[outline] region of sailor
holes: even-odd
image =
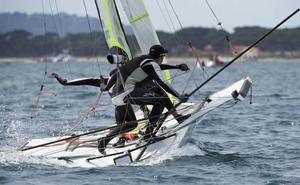
[[[129,102],[123,105],[115,106],[115,118],[117,126],[110,130],[109,134],[105,138],[105,146],[98,149],[102,154],[104,151],[104,149],[107,143],[115,137],[121,134],[131,131],[137,127],[137,122],[135,114],[132,107]],[[83,78],[71,80],[63,79],[56,73],[52,73],[52,76],[57,79],[59,83],[65,86],[88,85],[93,86],[100,87],[102,91],[108,91],[111,96],[116,95],[115,87],[117,79],[119,75],[118,68],[114,68],[109,74],[109,78],[103,78],[101,75],[100,78]],[[120,51],[122,49],[117,49],[118,54],[122,55],[108,55],[107,59],[110,63],[119,62],[122,64],[126,61],[126,55]],[[121,135],[119,141],[114,145],[117,146],[123,144],[124,140]]]
[[[109,138],[114,138],[111,136],[115,136],[121,133],[127,132],[132,130],[136,128],[137,127],[137,123],[135,115],[132,107],[130,103],[126,103],[128,104],[120,106],[115,106],[115,118],[117,126],[117,127],[113,128],[107,136]],[[63,79],[57,74],[52,72],[52,76],[56,78],[59,83],[65,86],[87,85],[99,87],[101,88],[101,85],[106,84],[111,87],[109,93],[111,96],[113,86],[114,84],[109,82],[115,77],[113,76],[117,75],[117,73],[117,69],[115,69],[110,72],[110,77],[108,78],[102,78],[104,77],[96,78],[83,78],[72,80]]]
[[[179,94],[170,86],[163,81],[162,78],[161,70],[170,69],[180,69],[184,71],[189,70],[186,64],[182,64],[174,66],[163,64],[162,63],[164,56],[169,52],[160,45],[153,45],[150,49],[148,55],[142,55],[138,57],[133,58],[132,61],[119,68],[119,72],[120,76],[116,79],[117,81],[114,87],[116,94],[112,99],[113,104],[117,106],[125,105],[129,102],[133,104],[140,105],[153,105],[152,109],[149,115],[149,124],[146,130],[144,138],[146,140],[153,137],[153,131],[164,109],[167,108],[170,113],[174,116],[176,120],[180,123],[191,116],[189,115],[182,115],[178,114],[174,106],[165,92],[167,92],[171,94],[177,98],[182,102],[186,102],[188,100],[188,96]],[[99,147],[107,145],[106,144],[104,137],[99,143]],[[145,88],[145,86],[150,85],[154,83],[153,88]]]
[[[132,130],[138,126],[134,112],[130,103],[141,105],[154,105],[149,116],[150,123],[146,131],[144,138],[145,139],[152,137],[151,133],[165,106],[178,122],[181,122],[189,117],[190,115],[183,116],[178,114],[171,101],[163,89],[177,97],[183,102],[187,101],[187,97],[180,95],[170,87],[164,83],[158,75],[156,71],[170,69],[179,69],[183,71],[189,70],[186,64],[182,64],[174,66],[165,64],[161,64],[163,58],[167,51],[159,45],[154,45],[150,50],[149,55],[143,55],[134,59],[129,63],[121,66],[110,73],[110,78],[103,79],[94,78],[80,79],[69,81],[65,79],[61,79],[57,74],[53,73],[53,76],[63,85],[90,85],[100,87],[102,91],[109,91],[109,93],[112,97],[112,101],[115,106],[115,112],[116,122],[118,126],[111,130],[106,137],[100,138],[98,142],[98,149],[100,153],[104,153],[106,145],[116,136]],[[128,87],[128,82],[134,78],[135,72],[143,72],[141,78],[136,78],[134,85],[137,87],[132,89]],[[118,102],[119,96],[123,96],[124,92],[127,95],[122,102]],[[124,140],[121,136],[116,145],[123,144]],[[113,63],[113,57],[109,55],[108,59],[110,63]],[[123,89],[127,89],[131,92],[128,93]],[[130,70],[132,74],[126,74]],[[132,84],[129,83],[129,87],[133,87]],[[143,98],[134,99],[137,97],[140,96]],[[152,68],[155,64],[156,69]]]

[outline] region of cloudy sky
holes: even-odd
[[[256,26],[271,27],[273,26],[286,17],[298,8],[300,8],[300,0],[207,0],[210,4],[225,30],[232,31],[235,27],[242,26]],[[171,2],[181,22],[183,27],[197,26],[208,27],[218,27],[217,22],[215,18],[204,0],[144,0],[153,21],[154,26],[157,30],[172,31],[180,28],[180,26],[176,19],[169,3]],[[51,9],[55,14],[59,9],[59,12],[65,12],[71,14],[76,14],[82,16],[86,16],[84,5],[85,1],[89,16],[97,17],[97,13],[94,4],[94,0],[0,0],[0,13],[9,12],[22,12],[31,14],[43,12],[43,1],[46,13],[51,13]],[[284,27],[300,27],[300,13],[283,26]],[[170,15],[172,22],[168,19],[169,15]],[[165,10],[162,13],[161,9]]]

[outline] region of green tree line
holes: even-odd
[[[0,57],[39,57],[47,55],[56,55],[66,48],[73,56],[105,56],[108,51],[103,32],[82,33],[76,34],[67,34],[64,38],[55,33],[48,33],[44,35],[34,36],[30,33],[22,30],[18,30],[1,34],[0,35]],[[226,35],[230,39],[233,46],[240,45],[249,45],[255,41],[270,29],[266,28],[258,27],[240,27],[235,29],[233,33],[228,32],[211,28],[192,27],[180,30],[174,33],[170,33],[158,31],[158,36],[162,44],[170,51],[170,55],[177,56],[186,55],[188,49],[187,44],[189,42],[196,48],[200,50],[205,50],[209,45],[212,51],[224,54],[229,53],[228,43],[226,39]],[[260,50],[268,52],[285,51],[300,51],[300,27],[296,28],[282,29],[276,31],[257,46]],[[136,52],[137,44],[135,38],[131,35],[127,39],[134,48],[130,48]]]

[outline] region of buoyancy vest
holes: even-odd
[[[119,105],[124,105],[124,98],[133,91],[137,83],[139,83],[147,79],[148,78],[152,78],[141,68],[146,65],[150,65],[154,66],[155,70],[157,70],[157,73],[160,73],[160,68],[158,64],[154,61],[154,58],[149,55],[142,55],[142,56],[132,59],[132,61],[119,68],[119,70],[115,86],[113,87],[112,96],[113,96],[112,101],[113,104],[118,106]]]

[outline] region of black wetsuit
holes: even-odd
[[[171,87],[165,83],[160,79],[164,77],[159,77],[160,70],[169,69],[178,69],[178,66],[174,66],[163,64],[160,65],[156,63],[154,58],[149,55],[144,55],[135,58],[130,62],[120,68],[120,76],[115,80],[117,81],[112,92],[112,100],[115,105],[122,105],[127,103],[128,101],[133,104],[142,105],[153,105],[152,111],[149,116],[149,121],[150,123],[146,130],[146,134],[151,134],[153,130],[156,126],[156,122],[157,122],[165,107],[170,111],[174,111],[174,107],[172,103],[168,97],[165,91],[166,91],[179,99],[180,95]],[[155,89],[149,89],[144,87],[152,83]]]

